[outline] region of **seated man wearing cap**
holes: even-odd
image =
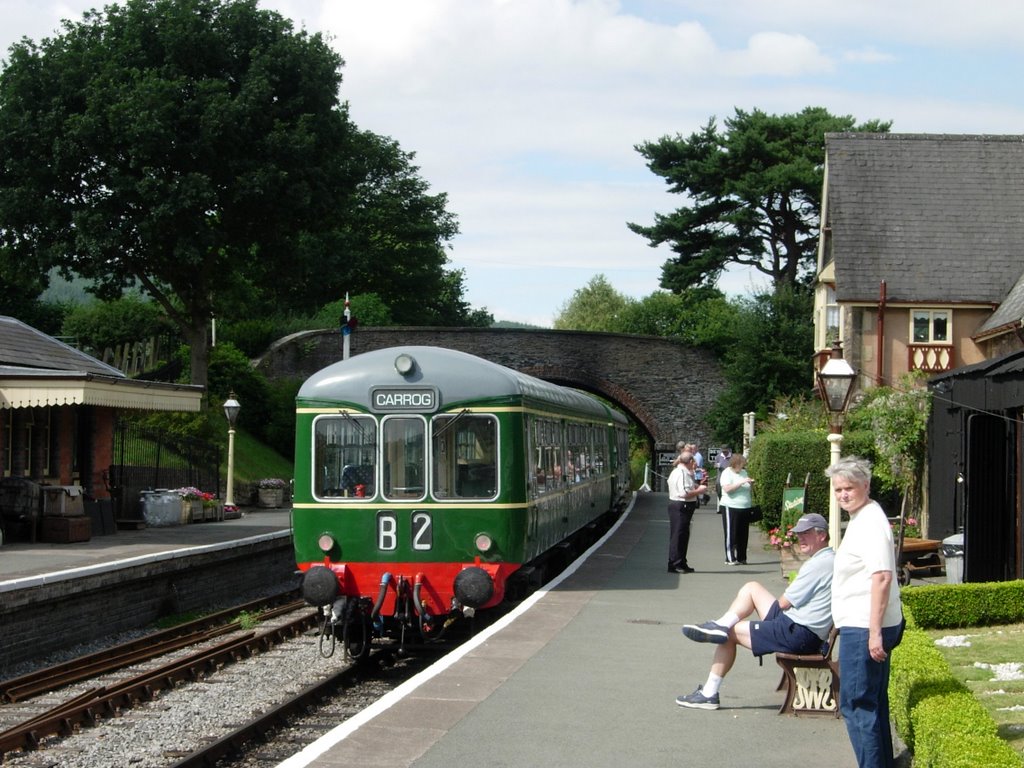
[[[681,695],[676,700],[678,705],[690,708],[717,710],[720,704],[719,687],[735,661],[738,645],[749,648],[755,656],[778,652],[804,654],[819,651],[831,628],[831,591],[834,551],[828,544],[828,524],[823,516],[811,513],[801,517],[791,530],[797,535],[799,549],[806,559],[792,583],[778,599],[763,585],[753,581],[744,583],[723,617],[698,625],[684,625],[682,632],[691,640],[717,644],[707,682],[688,695]],[[756,611],[761,620],[743,620]]]

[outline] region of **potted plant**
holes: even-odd
[[[262,478],[257,483],[258,506],[265,508],[276,508],[282,506],[286,484],[285,480],[278,478]]]
[[[198,522],[204,520],[203,503],[204,493],[197,488],[193,487],[182,487],[174,490],[173,492],[180,496],[183,504],[182,523]]]
[[[768,541],[765,545],[765,549],[773,549],[779,552],[782,575],[787,578],[799,570],[803,557],[798,547],[798,537],[791,531],[792,526],[787,526],[785,530],[780,527],[773,528],[767,532]]]

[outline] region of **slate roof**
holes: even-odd
[[[831,230],[831,251],[835,264],[837,300],[877,302],[881,280],[885,280],[888,302],[1001,304],[1024,273],[1024,136],[826,133],[827,181],[826,225]]]
[[[5,375],[16,375],[14,371],[27,375],[51,374],[58,371],[97,375],[127,380],[126,375],[118,369],[103,362],[35,329],[12,317],[0,316],[0,364],[5,370]]]
[[[98,360],[11,317],[0,316],[0,408],[15,408],[81,404],[117,408],[193,412],[200,411],[205,388],[201,386],[131,379],[119,370]]]

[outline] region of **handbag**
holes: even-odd
[[[761,507],[758,504],[749,508],[748,511],[750,522],[758,522],[763,519],[763,515]]]

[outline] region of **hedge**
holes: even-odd
[[[755,479],[754,490],[755,503],[761,506],[763,514],[762,529],[766,531],[781,525],[783,492],[788,476],[793,486],[802,486],[806,477],[808,481],[805,511],[828,516],[830,486],[824,472],[831,460],[829,444],[824,431],[766,432],[758,435],[751,445],[748,461],[748,473]],[[873,460],[874,442],[872,433],[864,431],[845,433],[842,445],[843,455],[856,455]]]
[[[907,628],[902,641],[892,654],[889,693],[891,713],[897,731],[913,754],[914,768],[1021,768],[1021,758],[1008,743],[999,738],[997,726],[989,714],[962,682],[953,676],[948,664],[931,639],[920,627],[964,626],[964,623],[949,624],[953,611],[966,609],[969,615],[979,617],[977,625],[1005,623],[1007,611],[997,608],[1000,596],[1024,591],[1024,582],[1002,584],[946,585],[908,589],[902,592]],[[1010,623],[1021,621],[1020,603],[1015,601],[1019,612],[1008,619]],[[945,601],[947,608],[940,609],[940,601]],[[944,623],[932,625],[934,619]]]

